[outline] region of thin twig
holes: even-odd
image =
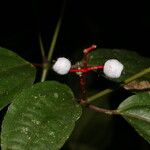
[[[101,91],[98,93],[87,98],[87,101],[90,102],[91,102],[101,97],[114,91],[114,89],[108,89],[110,88],[106,89],[102,91]]]
[[[147,68],[140,72],[132,76],[125,80],[123,84],[121,85],[123,86],[128,83],[143,76],[144,75],[150,73],[150,67],[148,68]]]
[[[100,113],[104,113],[108,115],[120,115],[119,112],[118,112],[115,110],[111,110],[103,108],[98,107],[92,104],[91,104],[84,100],[80,100],[80,104],[87,107],[88,108],[95,111]]]
[[[44,49],[42,39],[40,34],[39,36],[39,41],[41,53],[43,61],[44,64],[45,61],[45,50]]]
[[[139,78],[146,74],[150,73],[150,67],[148,68],[147,68],[140,72],[130,77],[124,81],[125,82],[118,87],[122,87],[130,82]],[[106,89],[102,91],[101,91],[98,93],[88,98],[87,99],[88,103],[89,102],[93,101],[101,97],[114,91],[115,90],[117,89],[108,89],[110,88]]]
[[[58,36],[60,29],[62,21],[62,20],[64,13],[66,2],[66,0],[64,0],[64,2],[62,6],[62,9],[60,13],[60,16],[55,29],[52,40],[49,50],[47,60],[49,62],[51,62],[52,57],[55,47]],[[49,64],[48,63],[46,64],[45,65],[43,69],[41,80],[41,82],[45,81],[49,70]]]

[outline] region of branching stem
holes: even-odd
[[[80,100],[80,104],[87,107],[88,108],[92,110],[100,113],[104,113],[108,115],[120,115],[119,112],[118,112],[115,110],[111,110],[103,108],[98,107],[92,104],[91,104],[84,100]]]

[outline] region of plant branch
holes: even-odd
[[[143,76],[144,75],[150,73],[150,67],[148,68],[147,68],[140,72],[132,76],[125,80],[122,86],[123,86],[128,83]]]
[[[84,100],[80,100],[80,104],[87,107],[88,108],[95,111],[100,113],[104,113],[108,115],[119,115],[120,113],[115,110],[111,110],[103,108],[101,108],[91,104]]]
[[[60,29],[61,25],[64,12],[65,8],[66,0],[64,0],[64,2],[62,6],[62,9],[60,13],[60,16],[55,29],[52,40],[49,50],[47,60],[47,62],[44,66],[41,79],[41,82],[45,81],[48,73],[49,67],[48,61],[49,62],[51,62],[52,57],[55,47],[58,36]]]
[[[98,92],[100,93],[94,94],[94,95],[87,98],[87,101],[90,102],[95,100],[99,98],[100,97],[101,97],[114,91],[113,89],[108,89],[110,88],[106,89],[102,91]]]
[[[39,41],[41,53],[43,61],[44,63],[45,61],[45,50],[44,49],[42,39],[40,34],[39,36]]]
[[[148,68],[147,68],[140,72],[132,76],[125,80],[123,84],[120,85],[120,87],[122,87],[126,84],[128,84],[128,83],[141,77],[146,74],[150,73],[150,67]],[[110,88],[106,89],[88,98],[87,99],[88,103],[89,102],[96,100],[98,98],[110,93],[114,91],[116,89],[108,89]]]

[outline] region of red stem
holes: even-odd
[[[93,44],[93,45],[83,50],[84,55],[86,55],[97,47],[97,45]]]
[[[70,71],[68,71],[73,73],[74,72],[79,72],[84,73],[94,70],[103,69],[105,67],[102,65],[98,66],[96,66],[84,68],[78,69],[79,68],[75,69],[77,68],[73,69],[70,69]]]

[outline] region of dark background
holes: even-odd
[[[73,51],[75,51],[80,48],[81,49],[94,43],[96,43],[99,47],[112,48],[123,48],[137,51],[147,57],[149,50],[150,16],[150,10],[147,4],[144,6],[140,3],[133,3],[135,4],[127,3],[122,3],[122,4],[106,2],[107,3],[96,1],[73,1],[67,0],[65,12],[56,48],[57,53],[61,55],[67,52],[71,56]],[[40,32],[44,42],[45,47],[48,49],[59,15],[63,1],[62,0],[50,1],[48,2],[40,0],[36,1],[32,0],[30,2],[22,1],[7,1],[7,0],[0,4],[1,7],[0,12],[0,45],[18,52],[25,57],[29,58],[30,56],[36,60],[38,53],[39,48],[38,41],[38,36]]]
[[[59,56],[66,56],[73,60],[76,59],[74,55],[80,53],[79,51],[88,46],[94,43],[98,45],[98,47],[128,49],[139,53],[144,56],[149,57],[149,50],[150,46],[149,42],[150,30],[150,10],[148,6],[137,2],[133,4],[129,3],[115,3],[94,1],[75,1],[67,0],[66,6],[63,20],[54,55],[54,59]],[[58,1],[51,0],[48,2],[40,0],[20,1],[5,1],[0,3],[0,46],[14,51],[27,60],[34,63],[39,63],[42,61],[39,48],[38,37],[41,33],[46,52],[48,50],[56,24],[60,14],[61,7],[63,2],[62,0]],[[114,136],[110,145],[107,149],[124,150],[128,149],[147,150],[150,148],[147,142],[145,142],[122,118],[115,118]]]

